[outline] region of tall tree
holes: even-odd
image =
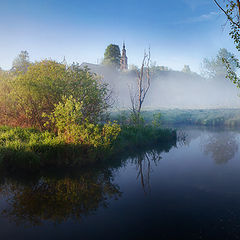
[[[29,54],[27,51],[21,51],[19,55],[15,58],[12,64],[12,68],[11,71],[15,73],[25,73],[30,65]]]
[[[105,51],[104,56],[103,64],[106,65],[119,69],[120,67],[120,57],[121,59],[120,49],[118,45],[117,45],[112,44],[108,45]]]

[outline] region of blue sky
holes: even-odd
[[[114,0],[64,0],[43,0],[39,1],[33,0],[0,0],[0,67],[6,70],[10,68],[13,60],[21,50],[27,50],[32,61],[48,58],[61,61],[65,55],[68,64],[74,61],[80,63],[84,61],[94,63],[101,61],[106,46],[111,43],[121,45],[125,39],[129,64],[139,65],[143,56],[144,49],[151,47],[152,60],[159,65],[163,65],[180,71],[184,64],[188,64],[192,70],[199,72],[200,63],[204,57],[210,57],[215,55],[220,47],[224,47],[231,51],[236,53],[232,41],[228,35],[228,26],[223,26],[226,21],[225,17],[221,14],[212,0],[174,0],[170,1],[162,0],[124,0],[120,1]]]

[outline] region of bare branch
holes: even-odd
[[[146,95],[150,87],[150,57],[151,59],[150,51],[150,47],[149,50],[148,55],[145,51],[144,54],[141,66],[141,68],[136,72],[137,76],[137,90],[135,96],[134,95],[130,93],[130,98],[132,106],[132,111],[135,116],[137,121],[139,122],[140,114],[143,102],[144,102]]]

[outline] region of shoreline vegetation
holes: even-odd
[[[111,91],[98,75],[90,72],[88,68],[82,68],[77,62],[70,65],[49,60],[31,63],[27,51],[22,51],[13,63],[13,68],[9,71],[0,71],[0,167],[12,172],[23,171],[37,171],[51,167],[67,167],[92,165],[105,160],[120,157],[126,152],[130,153],[142,149],[148,150],[161,143],[163,144],[167,142],[176,143],[176,130],[162,129],[157,121],[152,124],[147,124],[142,121],[140,107],[137,113],[132,110],[128,123],[122,124],[109,118],[109,113],[113,105]],[[144,99],[140,99],[142,104]]]
[[[47,131],[42,131],[30,128],[10,127],[2,126],[0,129],[0,167],[10,172],[14,172],[18,170],[29,171],[37,171],[51,167],[71,167],[76,166],[81,167],[85,167],[115,158],[120,158],[126,155],[130,155],[140,150],[148,150],[167,143],[176,144],[176,130],[158,128],[151,126],[138,127],[134,126],[123,126],[117,138],[106,147],[89,145],[76,143],[66,143],[63,139],[56,135]]]
[[[73,217],[80,222],[83,217],[93,214],[100,206],[108,207],[110,203],[109,200],[121,198],[122,194],[120,187],[115,181],[115,172],[124,166],[129,161],[136,166],[138,173],[138,181],[140,182],[144,192],[148,191],[150,178],[145,178],[146,174],[150,177],[152,165],[157,165],[161,160],[161,154],[164,152],[169,152],[175,142],[163,142],[165,143],[153,145],[150,150],[148,146],[142,146],[136,150],[132,149],[128,152],[121,154],[113,159],[110,158],[104,162],[94,163],[94,165],[89,165],[83,168],[77,166],[71,167],[58,168],[55,166],[46,168],[38,172],[29,172],[19,171],[15,172],[5,171],[0,168],[0,190],[8,200],[9,205],[3,210],[5,217],[16,223],[27,227],[32,226],[41,226],[46,220],[50,223],[58,224],[68,221]]]
[[[142,117],[146,124],[153,122],[157,119],[159,125],[164,126],[190,125],[204,126],[219,127],[240,127],[240,109],[230,108],[221,108],[219,109],[166,109],[146,110],[142,111]],[[111,120],[114,120],[124,124],[127,122],[131,112],[127,110],[120,110],[117,112],[112,112],[110,116]]]
[[[144,55],[144,61],[141,69],[142,75],[137,79],[139,88],[130,95],[132,106],[130,111],[111,112],[113,105],[113,97],[108,85],[97,75],[93,73],[86,67],[82,67],[77,63],[69,65],[51,60],[44,60],[37,62],[30,62],[27,51],[22,51],[14,61],[13,68],[9,71],[0,70],[0,167],[12,172],[23,170],[35,172],[52,167],[71,167],[78,166],[82,167],[91,166],[101,162],[119,158],[145,150],[150,150],[164,144],[176,145],[176,131],[162,126],[185,124],[192,125],[221,126],[240,126],[240,110],[227,109],[223,110],[165,110],[143,111],[141,108],[150,85],[149,67],[150,55]],[[146,69],[147,83],[143,83],[145,76]]]

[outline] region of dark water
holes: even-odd
[[[240,131],[236,130],[188,128],[179,132],[180,140],[177,145],[171,144],[133,154],[127,158],[115,160],[98,167],[81,171],[75,169],[64,174],[60,172],[57,177],[50,173],[32,177],[28,176],[22,177],[1,175],[0,180],[0,239],[158,239],[240,239]]]

